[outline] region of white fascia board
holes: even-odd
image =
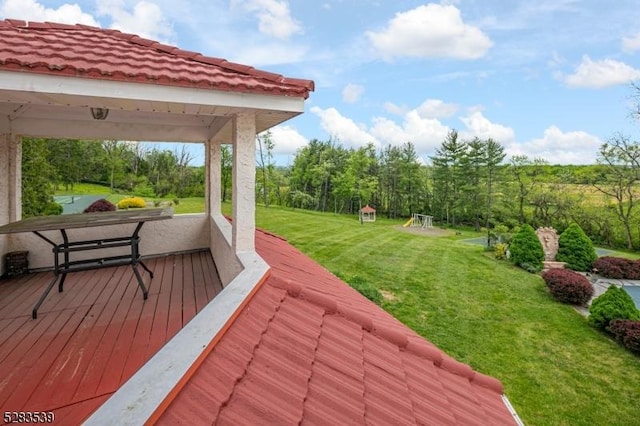
[[[517,413],[515,409],[510,402],[506,395],[503,394],[502,397],[503,402],[509,411],[517,425],[520,426],[524,426],[524,424]]]
[[[207,140],[211,131],[208,127],[204,126],[199,127],[157,123],[150,124],[124,123],[101,121],[60,120],[52,119],[24,119],[20,118],[11,122],[7,132],[23,136],[51,138],[103,139],[188,142],[203,142]],[[2,118],[0,116],[0,134],[4,127]]]
[[[237,92],[231,92],[208,89],[168,86],[156,84],[135,83],[65,76],[56,76],[23,72],[16,72],[0,71],[0,90],[14,90],[36,93],[46,93],[85,97],[117,99],[140,100],[155,102],[172,102],[199,105],[215,105],[227,107],[296,112],[304,112],[304,98],[270,95],[265,95]]]

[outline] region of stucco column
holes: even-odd
[[[6,134],[0,134],[0,170],[5,170],[6,172],[5,176],[9,177],[9,179],[0,179],[0,224],[5,224],[10,222],[10,195],[9,186],[12,179],[10,175],[10,165],[11,163],[10,158],[11,154],[10,143],[10,135]]]
[[[232,245],[235,252],[255,251],[255,146],[256,126],[254,113],[240,113],[234,116],[232,124],[233,128],[233,183],[232,202],[233,208],[232,223],[233,227],[232,236]]]
[[[210,139],[207,143],[207,147],[205,157],[206,170],[208,178],[207,179],[207,185],[205,205],[208,207],[206,213],[209,215],[216,215],[221,214],[221,185],[222,179],[221,156],[222,158],[221,144],[217,141]]]
[[[20,138],[9,134],[0,134],[0,170],[4,170],[6,178],[0,180],[0,225],[18,220],[21,216],[21,151]],[[11,251],[10,237],[6,235],[0,235],[0,260],[2,259],[4,254]],[[4,274],[4,262],[0,261],[0,274]]]
[[[2,164],[1,170],[6,170],[6,175],[8,179],[6,183],[6,189],[0,189],[3,199],[7,200],[8,214],[7,220],[2,223],[13,222],[22,218],[22,145],[20,137],[13,135],[2,135],[0,138],[5,144],[0,152],[6,153],[6,162]]]

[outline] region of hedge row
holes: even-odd
[[[593,268],[597,270],[598,274],[608,278],[617,279],[625,279],[640,280],[640,260],[633,260],[624,258],[605,256],[596,260],[593,264]]]
[[[615,339],[621,343],[631,351],[640,354],[640,321],[621,319],[616,319],[611,322],[607,330],[613,335]]]

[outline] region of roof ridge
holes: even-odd
[[[315,83],[311,80],[285,77],[279,74],[257,69],[253,67],[232,62],[220,58],[205,56],[200,53],[181,49],[178,47],[165,44],[152,40],[141,37],[135,34],[126,33],[116,29],[106,29],[99,27],[83,24],[66,24],[46,21],[44,22],[28,21],[13,19],[6,19],[0,22],[0,27],[30,28],[37,29],[82,30],[88,30],[98,32],[135,44],[187,60],[217,66],[226,70],[247,75],[270,82],[299,87],[311,91],[315,90]]]
[[[503,385],[499,380],[492,377],[476,371],[470,366],[457,360],[416,334],[419,338],[410,338],[414,336],[403,332],[396,327],[388,326],[366,314],[340,302],[327,294],[305,288],[300,284],[285,278],[279,277],[274,280],[269,280],[267,284],[286,291],[289,296],[307,301],[325,310],[325,314],[338,314],[355,323],[367,331],[397,346],[399,350],[409,352],[432,362],[435,366],[453,374],[466,378],[469,382],[489,389],[503,395]],[[274,270],[272,276],[278,275]]]

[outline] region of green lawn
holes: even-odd
[[[478,235],[468,232],[464,235],[449,237],[430,237],[405,233],[395,228],[402,222],[382,220],[362,225],[353,217],[271,207],[257,207],[257,225],[282,236],[333,272],[347,277],[357,275],[386,294],[383,307],[397,318],[457,359],[469,364],[476,370],[496,377],[504,383],[506,393],[526,425],[631,425],[640,423],[640,359],[590,327],[584,318],[571,307],[555,302],[547,293],[541,278],[495,260],[480,248],[457,240]]]
[[[110,194],[105,198],[115,204],[122,199],[130,196],[139,195],[134,193],[110,193],[110,188],[101,185],[85,183],[78,183],[70,190],[60,190],[56,191],[55,195],[95,195]],[[199,197],[181,198],[176,206],[173,202],[173,197],[141,197],[148,201],[160,201],[171,202],[176,214],[195,213],[201,213],[205,211],[205,203],[203,197]]]
[[[585,319],[572,308],[555,302],[547,293],[540,277],[495,260],[480,247],[458,240],[481,236],[471,231],[445,237],[430,237],[402,232],[396,228],[404,221],[380,220],[361,225],[355,217],[273,207],[267,208],[259,206],[257,210],[257,225],[282,236],[333,272],[344,277],[357,276],[385,293],[383,308],[451,355],[479,371],[500,379],[505,387],[505,392],[526,425],[640,425],[640,359],[587,325]],[[176,213],[204,212],[204,199],[181,199]],[[230,214],[230,204],[224,204],[223,210]],[[96,193],[104,193],[104,187],[97,187]],[[113,202],[125,195],[114,195]],[[72,193],[81,193],[77,186]]]

